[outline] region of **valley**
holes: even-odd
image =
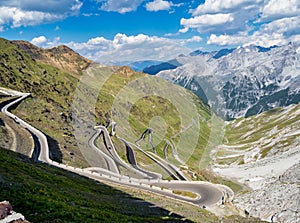
[[[283,108],[279,108],[264,112],[258,115],[246,118],[240,118],[228,123],[223,143],[216,148],[213,153],[215,158],[214,163],[213,170],[220,175],[234,179],[243,184],[248,185],[252,192],[239,196],[236,200],[238,206],[247,209],[255,216],[266,220],[271,219],[281,222],[293,222],[293,219],[299,219],[297,212],[297,203],[300,199],[299,194],[300,192],[298,174],[297,174],[300,162],[299,141],[299,123],[300,117],[299,108],[299,104]]]
[[[22,169],[32,168],[49,178],[53,177],[46,172],[58,171],[60,175],[68,175],[66,181],[72,181],[72,177],[79,180],[86,179],[91,186],[107,184],[138,196],[145,196],[145,200],[153,202],[161,196],[165,198],[169,197],[163,206],[173,207],[170,203],[175,202],[183,209],[192,208],[192,216],[179,209],[173,210],[180,215],[164,214],[153,215],[153,222],[178,222],[185,221],[181,215],[196,222],[205,215],[208,222],[214,221],[233,222],[260,222],[258,218],[269,221],[275,219],[289,222],[299,218],[297,206],[299,190],[299,181],[297,174],[300,160],[299,147],[299,104],[294,104],[298,101],[297,78],[297,71],[291,71],[293,76],[289,83],[294,93],[288,92],[288,103],[266,102],[268,106],[256,113],[248,116],[247,111],[236,107],[216,110],[210,105],[211,95],[203,87],[202,91],[193,87],[193,82],[184,82],[185,78],[195,81],[202,76],[180,76],[169,79],[163,75],[176,74],[184,68],[199,65],[198,57],[194,55],[191,62],[170,70],[161,71],[158,75],[167,79],[136,72],[125,66],[106,66],[89,61],[66,47],[59,47],[49,50],[40,49],[21,41],[9,41],[1,39],[0,87],[0,99],[2,112],[0,118],[1,147],[24,155],[19,155],[0,150],[4,155],[2,168],[9,168],[14,161],[8,157],[20,156]],[[28,217],[43,222],[40,218],[35,218],[26,208],[22,209],[18,196],[22,194],[6,183],[19,181],[19,177],[14,177],[1,170],[0,175],[1,185],[8,193],[0,198],[9,200],[10,195]],[[225,121],[217,115],[219,110],[229,112],[230,108],[235,113],[227,117],[233,121]],[[214,60],[223,60],[243,50],[227,52],[223,55],[215,56]],[[203,100],[193,94],[193,90],[206,94],[208,101]],[[184,83],[189,90],[169,82]],[[276,90],[261,94],[270,96],[279,92]],[[132,218],[133,223],[143,219],[135,213],[136,218]],[[108,216],[116,219],[122,217],[114,213]],[[290,64],[297,68],[298,61],[294,59]],[[289,63],[285,69],[286,76],[291,66]],[[255,107],[261,102],[261,98],[256,98]],[[94,210],[97,218],[103,214]],[[32,185],[39,180],[30,178]],[[246,211],[252,215],[244,218]],[[45,194],[37,192],[38,196],[44,197]],[[73,210],[66,208],[73,217]],[[227,204],[222,203],[225,196]],[[51,202],[44,202],[51,207]],[[266,203],[274,203],[266,207]]]

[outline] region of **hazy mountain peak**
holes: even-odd
[[[192,59],[175,69],[162,71],[157,74],[159,76],[190,89],[200,96],[204,101],[208,97],[208,101],[218,114],[223,116],[229,119],[256,114],[280,106],[285,106],[294,103],[300,102],[300,57],[299,44],[291,43],[283,46],[274,46],[269,48],[265,48],[253,45],[238,48],[229,52],[225,55],[217,58],[212,57],[209,59],[203,55],[196,56],[203,59]],[[203,98],[203,90],[207,96]]]

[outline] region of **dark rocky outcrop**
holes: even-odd
[[[29,223],[22,214],[17,213],[13,211],[12,205],[7,201],[2,201],[4,202],[0,202],[0,222],[7,223]]]

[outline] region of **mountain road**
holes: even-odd
[[[106,145],[111,148],[111,152],[112,158],[103,152],[104,156],[108,162],[109,170],[97,168],[97,172],[93,171],[93,167],[90,169],[84,169],[78,168],[55,162],[49,158],[49,150],[47,138],[41,131],[31,125],[10,112],[9,109],[11,106],[16,105],[30,95],[30,93],[22,93],[20,92],[12,94],[10,89],[6,91],[2,88],[0,89],[11,95],[19,97],[3,107],[1,111],[23,127],[32,133],[36,146],[35,152],[33,154],[34,160],[43,162],[90,178],[100,181],[109,181],[120,184],[152,192],[186,202],[195,205],[214,205],[220,202],[222,194],[226,193],[233,197],[233,193],[231,189],[222,185],[218,185],[206,182],[201,182],[183,181],[178,179],[173,181],[169,181],[158,179],[151,179],[147,178],[141,179],[131,178],[120,174],[117,167],[116,163],[123,162],[116,152],[112,142],[108,134],[107,129],[102,129],[106,127],[96,127],[97,132],[92,137],[89,141],[89,145],[94,149],[99,150],[94,144],[95,139],[98,137],[100,131],[105,132]],[[173,193],[173,190],[188,191],[195,193],[197,196],[195,199],[177,195]]]

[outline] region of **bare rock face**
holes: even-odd
[[[12,214],[12,208],[11,204],[7,201],[4,201],[0,203],[0,220],[4,219],[5,218],[9,215]]]
[[[4,202],[0,202],[0,223],[29,223],[22,214],[14,212],[12,208],[12,205],[7,201],[2,201]]]
[[[242,209],[249,211],[250,215],[272,222],[289,223],[295,223],[300,221],[300,197],[299,176],[299,172],[300,164],[296,164],[288,169],[285,173],[279,176],[279,178],[275,178],[267,180],[261,188],[248,193],[237,197],[235,201],[237,206]]]
[[[207,53],[194,52],[196,53],[188,56],[180,57],[180,61],[184,61],[182,65],[176,64],[175,69],[162,64],[155,67],[163,66],[161,70],[157,75],[167,80],[180,85],[192,91],[213,108],[217,114],[229,120],[241,117],[247,117],[279,107],[285,107],[291,104],[295,104],[299,103],[300,97],[300,68],[300,44],[289,43],[283,46],[264,48],[252,45],[238,48],[234,50],[220,51],[217,57],[215,52]],[[175,59],[179,61],[179,56]]]
[[[298,164],[297,164],[288,169],[282,176],[280,176],[281,183],[282,182],[296,183],[296,184],[300,182],[300,176],[298,170],[299,172],[300,167],[300,163]]]

